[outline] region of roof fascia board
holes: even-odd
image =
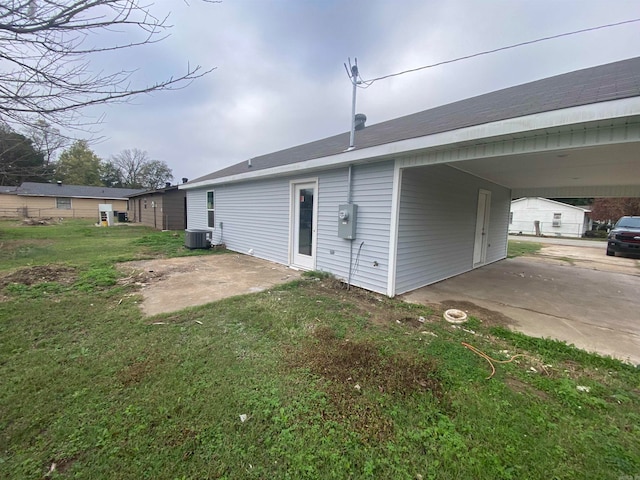
[[[559,128],[602,120],[609,120],[637,115],[640,115],[640,96],[573,107],[503,120],[389,143],[361,149],[356,149],[333,155],[276,167],[188,184],[180,185],[179,188],[188,190],[217,184],[230,183],[275,176],[309,170],[329,167],[373,159],[381,160],[412,152],[450,145],[458,145],[507,135],[520,134],[552,128]]]
[[[588,212],[591,210],[586,209],[576,206],[561,202],[542,197],[534,197],[547,202],[563,207],[567,207],[573,209],[579,210],[584,212]]]
[[[138,193],[134,193],[126,196],[128,197],[126,198],[132,198],[132,197],[148,195],[155,194],[163,194],[178,190],[178,185],[162,189],[151,190],[145,191]]]
[[[563,207],[574,209],[578,210],[582,212],[590,212],[591,210],[579,207],[579,206],[572,205],[562,202],[556,201],[551,199],[538,196],[520,198],[516,200],[512,200],[512,204],[520,202],[525,200],[531,198],[537,199],[542,201],[545,203],[549,203]]]
[[[59,198],[64,197],[80,199],[86,199],[109,200],[121,200],[125,201],[129,199],[126,197],[104,197],[86,196],[82,196],[66,194],[55,195],[51,194],[39,194],[21,193],[16,194],[20,196],[31,197],[38,197]]]

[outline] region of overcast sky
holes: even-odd
[[[171,11],[172,36],[159,44],[122,52],[93,66],[97,69],[138,69],[132,79],[134,84],[145,84],[185,72],[188,64],[217,69],[183,90],[137,97],[132,103],[99,107],[87,113],[105,116],[99,132],[105,139],[92,147],[104,160],[126,148],[148,150],[151,158],[166,161],[177,179],[199,177],[239,161],[347,131],[350,127],[351,87],[342,63],[357,56],[362,77],[367,79],[551,35],[640,17],[640,1],[456,0],[440,1],[410,0],[226,0],[217,4],[160,0],[151,8],[158,16]],[[628,58],[640,56],[640,22],[534,44],[380,81],[365,90],[358,90],[357,111],[367,115],[369,125],[491,91],[566,72]]]

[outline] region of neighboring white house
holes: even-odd
[[[640,196],[640,57],[531,82],[366,127],[355,133],[355,145],[349,148],[349,132],[244,161],[196,179],[178,188],[187,190],[188,229],[210,231],[213,243],[224,243],[230,249],[297,268],[329,272],[351,284],[393,296],[506,258],[511,199],[530,196],[555,197]]]
[[[586,231],[592,229],[592,222],[588,215],[591,211],[585,208],[574,206],[568,204],[539,197],[526,197],[512,201],[509,223],[509,233],[515,234],[519,233],[523,234],[553,236],[582,237]]]

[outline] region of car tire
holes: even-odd
[[[606,255],[609,256],[615,256],[615,252],[613,250],[607,249],[606,251]]]

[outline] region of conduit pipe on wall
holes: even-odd
[[[347,290],[350,290],[351,283],[353,256],[353,243],[354,239],[350,239],[349,256],[349,265],[347,286]],[[349,165],[348,169],[347,186],[347,203],[350,204],[352,203],[352,165]]]

